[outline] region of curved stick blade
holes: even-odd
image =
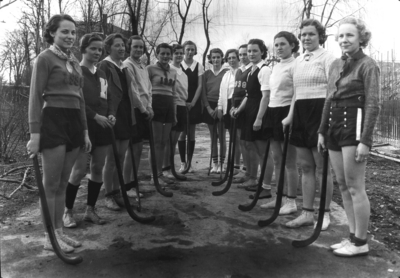
[[[258,201],[260,195],[262,191],[262,185],[264,177],[269,153],[270,146],[270,142],[268,139],[266,150],[265,152],[261,170],[261,173],[258,181],[257,190],[251,203],[246,205],[239,205],[238,208],[242,211],[249,211],[253,209]]]
[[[172,132],[171,130],[169,137],[170,145],[170,158],[169,156],[170,162],[171,172],[176,179],[182,181],[186,181],[187,179],[187,177],[183,175],[181,175],[176,172],[174,158],[175,151],[175,147],[173,143]]]
[[[149,121],[149,133],[150,151],[150,155],[151,165],[153,176],[154,185],[155,185],[157,191],[162,195],[166,197],[172,197],[173,195],[173,193],[172,192],[168,192],[162,189],[162,188],[159,183],[158,178],[157,168],[154,143],[154,138],[151,121]]]
[[[114,131],[111,127],[111,134],[113,153],[115,161],[120,187],[126,210],[132,219],[140,223],[146,224],[151,222],[155,220],[155,216],[143,217],[138,215],[133,211],[128,198],[125,187],[125,183],[123,178],[122,169],[118,156],[118,151],[117,149]]]
[[[281,167],[279,175],[279,179],[278,188],[275,207],[272,215],[268,219],[259,221],[258,224],[260,227],[264,227],[269,225],[275,221],[279,215],[280,207],[281,209],[282,200],[283,190],[285,171],[286,159],[288,146],[289,138],[289,127],[287,126],[286,125],[284,133],[285,135],[283,151],[282,156]]]
[[[44,225],[47,232],[54,251],[59,258],[64,262],[68,264],[75,265],[80,263],[84,260],[81,256],[77,255],[76,256],[66,255],[61,249],[55,236],[54,229],[52,224],[49,210],[48,206],[45,192],[43,184],[37,156],[33,157],[33,162],[35,173],[37,185],[39,192],[40,199],[41,205],[41,210],[43,215]]]
[[[190,149],[189,145],[190,139],[190,129],[189,110],[190,109],[186,108],[187,123],[186,124],[186,161],[187,163],[185,169],[180,173],[185,174],[187,174],[191,167],[191,164],[192,156],[189,155],[189,151]]]
[[[319,236],[322,227],[325,209],[326,201],[327,182],[328,168],[329,155],[327,150],[322,154],[324,155],[323,166],[323,173],[321,191],[320,199],[319,212],[318,217],[317,224],[312,235],[308,238],[303,240],[296,240],[292,241],[292,246],[297,247],[305,247],[313,243]]]
[[[222,190],[213,192],[213,196],[220,196],[228,192],[231,186],[233,178],[233,171],[234,165],[233,160],[231,157],[232,162],[229,166],[229,177],[228,181],[226,185]],[[233,124],[232,145],[232,157],[234,157],[234,152],[236,144],[236,123],[235,119]],[[228,168],[227,171],[228,173]]]

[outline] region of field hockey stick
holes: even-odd
[[[220,155],[219,159],[220,167],[220,180],[222,180],[223,172],[223,164],[222,160],[223,156],[222,157],[223,143],[223,136],[225,136],[221,133],[223,133],[223,119],[222,117],[219,121],[218,126],[218,132],[219,136],[218,136],[220,144],[220,149],[219,151]]]
[[[61,249],[56,238],[54,231],[54,227],[53,227],[47,202],[46,196],[43,184],[37,156],[36,154],[33,158],[33,162],[35,173],[37,185],[39,192],[40,199],[41,205],[41,209],[43,217],[44,225],[49,237],[52,246],[54,251],[59,258],[65,263],[75,265],[80,263],[84,260],[81,256],[77,255],[76,256],[66,255]]]
[[[321,190],[320,201],[318,217],[317,224],[312,235],[308,238],[303,240],[296,240],[292,241],[292,246],[297,247],[305,247],[313,243],[319,237],[321,230],[322,227],[325,210],[326,200],[327,182],[327,178],[329,169],[328,168],[329,154],[327,150],[324,150],[323,154],[324,158],[323,163],[323,173]]]
[[[189,114],[189,110],[186,106],[187,119],[186,128],[186,163],[187,161],[185,169],[180,173],[185,174],[190,170],[192,157],[192,156],[189,155],[190,146],[189,148],[190,140],[190,127]]]
[[[133,211],[129,201],[125,187],[125,183],[123,177],[121,164],[118,155],[118,149],[117,149],[115,136],[113,128],[110,128],[111,133],[112,145],[113,153],[117,171],[118,178],[122,195],[126,209],[131,218],[136,221],[144,224],[152,222],[156,219],[155,218],[154,216],[144,217],[138,215]]]
[[[172,129],[169,136],[170,146],[170,158],[169,156],[171,172],[176,179],[182,181],[188,180],[187,179],[187,177],[183,175],[178,174],[175,169],[175,164],[174,160],[175,152],[175,146],[173,142]]]
[[[228,181],[226,185],[222,190],[213,192],[213,196],[220,196],[228,192],[231,186],[233,178],[233,173],[234,165],[233,160],[232,158],[232,163],[228,164],[229,166],[229,170],[227,168],[227,172],[229,171],[229,177]],[[237,120],[233,119],[233,123],[232,144],[232,157],[234,157],[234,151],[236,144],[236,121]]]
[[[158,176],[156,159],[154,143],[154,136],[152,126],[152,122],[148,121],[149,126],[149,130],[150,154],[151,165],[153,176],[154,185],[155,185],[157,191],[162,195],[166,197],[172,197],[174,193],[163,190],[159,183]]]
[[[269,154],[270,144],[270,140],[268,140],[265,152],[260,175],[257,186],[257,190],[251,203],[246,205],[239,205],[238,208],[242,211],[248,211],[252,210],[255,206],[263,189],[262,186],[266,168],[268,158]]]
[[[218,181],[214,181],[210,184],[212,184],[212,186],[217,186],[221,185],[227,181],[229,173],[230,173],[230,164],[233,163],[233,159],[231,162],[232,157],[232,153],[234,153],[234,149],[232,152],[232,143],[233,141],[231,137],[230,138],[228,152],[228,161],[227,168],[225,173],[224,178]],[[233,131],[233,126],[234,122],[233,118],[230,125],[230,133],[228,134],[232,135]]]
[[[281,165],[279,176],[279,180],[277,190],[277,194],[275,206],[273,213],[270,218],[269,218],[265,220],[261,220],[257,223],[260,227],[264,227],[269,225],[274,222],[279,215],[280,210],[282,202],[283,190],[284,185],[285,169],[287,153],[288,148],[289,136],[289,127],[285,126],[284,134],[285,136],[283,150],[282,156]]]
[[[132,139],[130,139],[129,142],[129,149],[130,151],[132,164],[134,177],[134,184],[136,192],[138,203],[137,207],[137,211],[140,212],[141,210],[141,199],[140,195],[138,177],[137,172],[136,165],[134,157],[133,146]]]
[[[214,125],[213,123],[212,133],[211,146],[210,159],[209,163],[208,176],[210,175],[212,162],[213,159],[212,154],[213,154],[214,140],[214,139],[218,138],[215,136],[217,136],[216,134],[217,132],[216,119],[214,119]]]

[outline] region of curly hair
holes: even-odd
[[[278,33],[274,36],[274,41],[278,38],[284,38],[288,41],[289,45],[294,45],[294,48],[292,49],[292,53],[296,53],[299,49],[299,41],[293,33],[285,31],[282,31]]]
[[[80,52],[83,53],[81,54],[86,53],[86,48],[94,41],[99,41],[103,42],[103,38],[99,35],[99,33],[93,32],[94,33],[85,34],[80,40],[79,46],[80,48]]]
[[[197,46],[193,41],[187,40],[189,41],[185,41],[182,46],[183,46],[184,51],[187,45],[193,45],[195,47],[195,51],[194,55],[197,55]]]
[[[126,44],[126,52],[129,53],[130,53],[131,49],[132,41],[135,40],[141,40],[143,43],[143,51],[146,52],[146,46],[144,41],[142,37],[138,35],[134,35],[130,37],[129,38]]]
[[[76,26],[76,23],[70,15],[66,14],[58,14],[54,15],[50,18],[45,27],[44,36],[45,41],[50,44],[54,44],[54,39],[52,35],[50,34],[56,32],[60,25],[60,22],[64,20],[67,20],[71,22]]]
[[[212,64],[211,58],[213,53],[220,54],[222,61],[221,60],[222,65],[224,62],[224,58],[223,58],[224,56],[223,51],[219,48],[214,48],[209,51],[209,55],[207,55],[208,61],[209,59],[210,64]]]
[[[360,45],[360,47],[365,48],[368,44],[371,39],[372,34],[371,33],[371,32],[367,27],[364,21],[360,19],[357,19],[353,17],[349,17],[340,21],[339,26],[339,27],[344,24],[353,24],[357,29],[359,33]],[[338,32],[335,36],[336,42],[338,39]]]
[[[235,53],[236,56],[239,61],[239,51],[236,49],[228,49],[226,52],[224,57],[225,61],[228,61],[228,58],[229,54],[234,53]]]
[[[300,29],[300,33],[298,37],[300,40],[301,38],[301,31],[304,27],[309,26],[314,26],[316,29],[318,33],[319,37],[319,43],[320,45],[324,44],[327,39],[326,30],[325,28],[318,20],[314,19],[307,19],[303,21],[302,22],[299,28]]]
[[[248,43],[247,45],[252,45],[256,44],[258,45],[261,52],[263,52],[262,56],[260,57],[263,59],[265,59],[267,57],[268,49],[265,44],[263,40],[259,39],[251,39]]]
[[[123,42],[125,46],[126,44],[126,39],[122,34],[118,33],[115,33],[108,35],[104,41],[104,46],[107,53],[108,54],[110,54],[111,47],[113,44],[115,40],[115,39],[120,38]]]

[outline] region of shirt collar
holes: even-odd
[[[288,57],[290,58],[285,59],[281,59],[280,63],[284,64],[285,63],[289,63],[293,61],[294,60],[296,59],[292,56]]]
[[[366,56],[363,52],[361,48],[360,47],[359,51],[358,51],[352,56],[349,57],[354,60],[359,60]],[[347,59],[347,55],[343,55],[342,58],[343,60],[346,60]],[[344,57],[345,59],[343,59]]]
[[[193,71],[195,70],[197,63],[197,61],[193,60],[193,62],[190,67],[188,66],[184,60],[181,62],[181,64],[185,71],[186,70],[189,68]]]
[[[239,67],[242,71],[243,72],[251,67],[253,65],[250,63],[246,64],[248,65],[243,65]]]
[[[304,60],[306,55],[307,54],[311,54],[312,59],[315,59],[322,55],[325,51],[325,49],[321,47],[319,47],[319,48],[311,52],[310,52],[306,50],[304,54],[302,55],[301,59]]]
[[[222,65],[220,69],[217,73],[214,71],[214,67],[212,66],[211,65],[210,69],[213,73],[215,76],[219,75],[220,73],[224,71],[224,70],[225,69]]]
[[[142,69],[144,68],[141,62],[136,60],[131,57],[129,57],[124,61],[128,61],[127,62],[132,64]]]
[[[126,68],[126,64],[125,66],[121,61],[121,64],[119,65],[114,62],[110,57],[111,56],[106,56],[108,57],[104,58],[104,60],[108,61],[115,65],[117,67],[122,70],[122,69]]]

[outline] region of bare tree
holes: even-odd
[[[211,19],[209,13],[209,9],[211,4],[213,0],[202,0],[201,5],[202,5],[202,9],[203,25],[204,30],[206,38],[206,46],[203,57],[203,65],[205,66],[206,59],[207,57],[207,53],[211,43],[210,38],[210,25]]]
[[[9,0],[8,3],[6,3],[2,5],[2,1],[0,1],[0,9],[6,8],[8,6],[16,2],[18,0]]]
[[[173,17],[171,21],[171,26],[179,44],[182,44],[183,37],[185,32],[185,28],[190,22],[189,20],[188,22],[188,17],[191,6],[193,2],[193,0],[175,0],[170,2],[173,7],[177,10],[177,14],[179,18],[180,22],[180,27],[179,36],[175,29],[175,21]],[[192,21],[197,19],[197,17],[195,17]]]

